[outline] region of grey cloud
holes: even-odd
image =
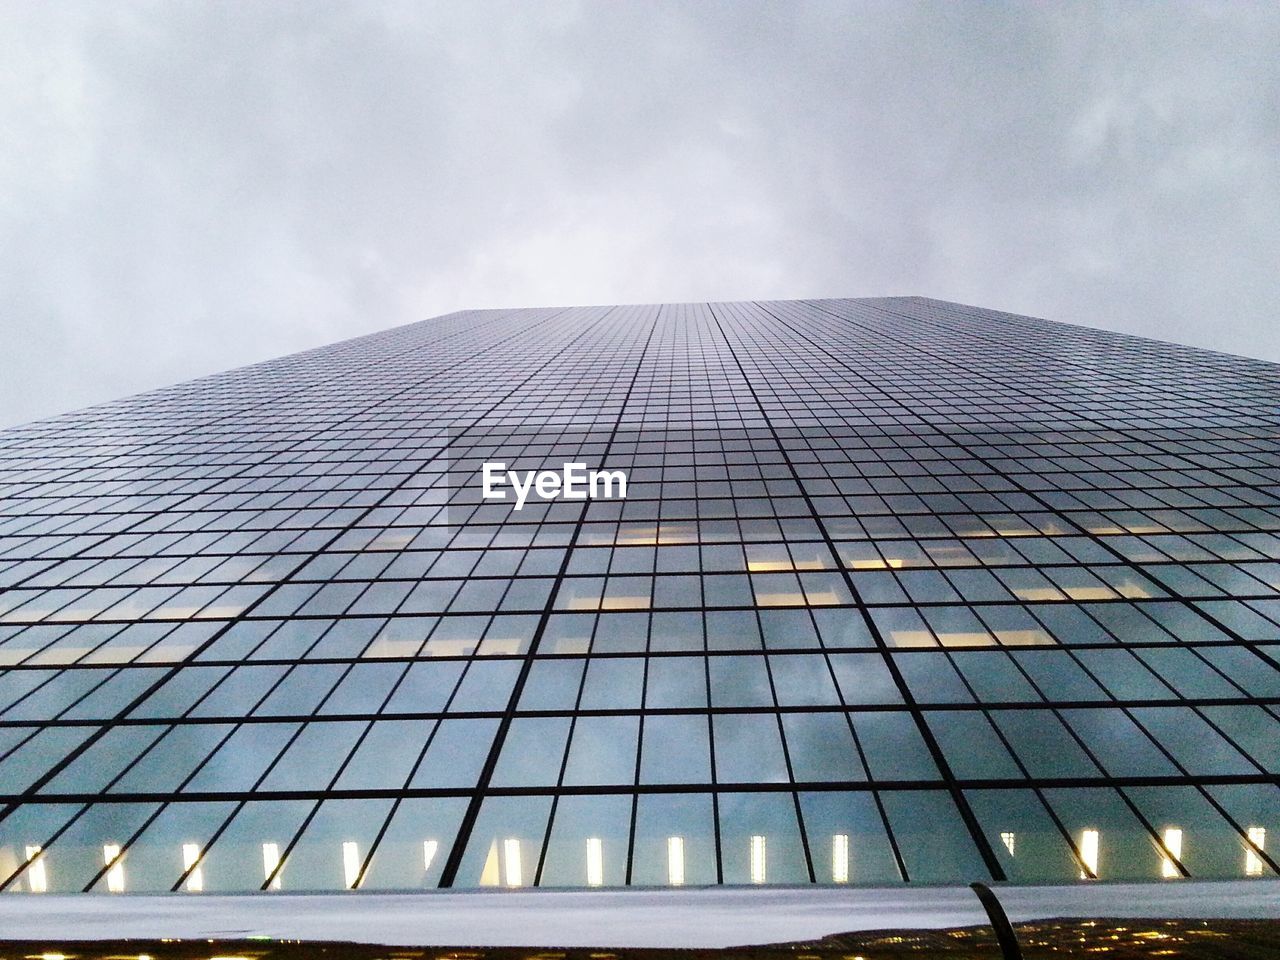
[[[1280,65],[1280,10],[1260,4],[554,3],[245,3],[8,4],[0,8],[0,418],[3,425],[447,311],[480,306],[918,293],[1280,359]]]

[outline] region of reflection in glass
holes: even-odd
[[[591,886],[617,886],[625,883],[632,807],[631,795],[560,796],[555,806],[552,828],[538,884],[542,886],[572,887]]]
[[[797,821],[795,799],[790,793],[760,793],[737,792],[720,794],[718,800],[723,882],[732,884],[807,883],[811,879]]]
[[[902,882],[902,877],[875,796],[869,791],[856,792],[813,792],[799,794],[801,811],[813,861],[815,879],[824,883],[828,878],[837,883],[882,884]]]
[[[0,882],[7,883],[6,890],[43,893],[55,889],[56,859],[52,861],[47,850],[48,842],[66,822],[77,816],[84,807],[79,804],[29,804],[19,807],[0,823]]]
[[[128,851],[129,888],[131,892],[167,892],[176,888],[185,874],[184,888],[197,893],[207,885],[206,869],[203,860],[204,848],[239,805],[234,801],[215,802],[176,802],[168,804],[130,844]]]
[[[482,805],[460,865],[455,885],[461,887],[520,886],[533,881],[532,871],[536,870],[541,854],[552,797],[545,796],[490,796]]]
[[[288,889],[293,878],[287,864],[281,859],[304,821],[317,805],[317,800],[273,800],[245,802],[217,837],[206,848],[201,862],[205,892],[241,892],[265,889],[264,885],[270,880],[270,889]]]
[[[329,799],[323,802],[303,831],[286,853],[289,890],[333,890],[354,889],[359,886],[364,867],[364,855],[371,849],[389,814],[393,801],[389,798]]]
[[[1076,879],[1080,868],[1071,843],[1058,826],[1034,791],[1020,789],[966,790],[965,797],[1009,881],[1028,883],[1065,883]]]
[[[362,889],[399,890],[431,888],[437,886],[447,857],[468,804],[467,797],[407,798],[399,803],[369,860],[362,883]]]
[[[951,796],[947,792],[936,790],[917,791],[887,791],[881,794],[882,803],[905,864],[908,879],[914,882],[951,882],[954,877],[986,877],[988,872]]]
[[[642,794],[637,798],[631,884],[653,886],[692,884],[701,885],[717,882],[718,876],[712,800],[710,794]]]
[[[1077,788],[1045,788],[1043,795],[1061,823],[1080,846],[1080,858],[1087,871],[1104,879],[1154,880],[1160,877],[1159,839],[1137,818],[1124,798],[1113,788]],[[1091,861],[1085,854],[1088,843],[1096,844],[1096,857]],[[1096,836],[1081,841],[1082,831],[1092,831]],[[1147,816],[1156,816],[1160,811],[1153,811]]]
[[[147,803],[97,803],[87,807],[61,834],[42,845],[49,866],[47,878],[48,893],[80,892],[94,885],[101,891],[123,892],[126,877],[124,861],[128,858],[127,844],[155,814],[160,805]],[[106,852],[108,847],[115,849],[109,857]]]

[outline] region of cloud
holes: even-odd
[[[0,22],[0,424],[14,423],[458,308],[572,303],[920,294],[1280,359],[1280,65],[1280,11],[1266,4],[984,5],[880,3],[324,3],[218,3],[6,4]]]

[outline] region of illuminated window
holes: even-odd
[[[28,883],[31,893],[46,893],[48,888],[48,880],[46,864],[46,857],[40,845],[30,845],[25,847],[25,856],[28,862],[27,875]]]
[[[519,838],[506,838],[503,842],[503,860],[506,877],[506,885],[512,887],[518,887],[523,885],[521,849]]]
[[[999,837],[1011,856],[1015,855],[1016,834],[1013,832],[1001,832]]]
[[[358,845],[355,841],[343,841],[342,846],[342,854],[345,889],[355,889],[360,878],[360,870],[361,864]]]
[[[685,883],[684,837],[675,836],[667,838],[668,883],[673,886],[680,886]]]
[[[847,834],[835,834],[832,839],[832,882],[837,883],[847,883],[849,879],[849,838]]]
[[[262,843],[262,851],[264,874],[264,881],[269,881],[269,889],[278,890],[282,888],[282,882],[280,864],[280,853],[278,844],[273,842]]]
[[[1162,839],[1164,850],[1162,854],[1162,865],[1161,874],[1163,878],[1179,878],[1182,874],[1178,863],[1181,859],[1183,834],[1182,829],[1170,827],[1164,830]]]
[[[1084,868],[1080,875],[1080,879],[1094,879],[1100,876],[1099,871],[1099,832],[1095,829],[1087,829],[1082,832],[1080,840],[1079,851]]]
[[[762,884],[766,882],[766,837],[759,835],[753,835],[750,839],[750,872],[751,882],[755,884]]]
[[[1266,830],[1262,827],[1252,826],[1247,829],[1248,840],[1252,847],[1246,848],[1245,863],[1245,875],[1250,876],[1261,876],[1263,872],[1263,860],[1258,854],[1265,849]]]
[[[588,838],[586,842],[587,880],[589,886],[601,886],[603,882],[603,855],[602,840],[598,838]]]
[[[117,844],[105,844],[103,848],[104,863],[108,868],[106,872],[106,879],[108,891],[112,893],[120,893],[125,891],[125,878],[121,847]]]
[[[183,869],[187,877],[185,885],[186,890],[190,892],[201,892],[203,888],[203,868],[197,865],[200,859],[201,850],[199,845],[194,843],[184,843],[181,848],[182,852]]]

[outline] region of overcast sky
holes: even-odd
[[[12,424],[441,313],[469,307],[918,294],[1127,331],[1280,361],[1280,5],[1273,3],[714,3],[402,3],[164,2],[0,0],[0,425]]]

